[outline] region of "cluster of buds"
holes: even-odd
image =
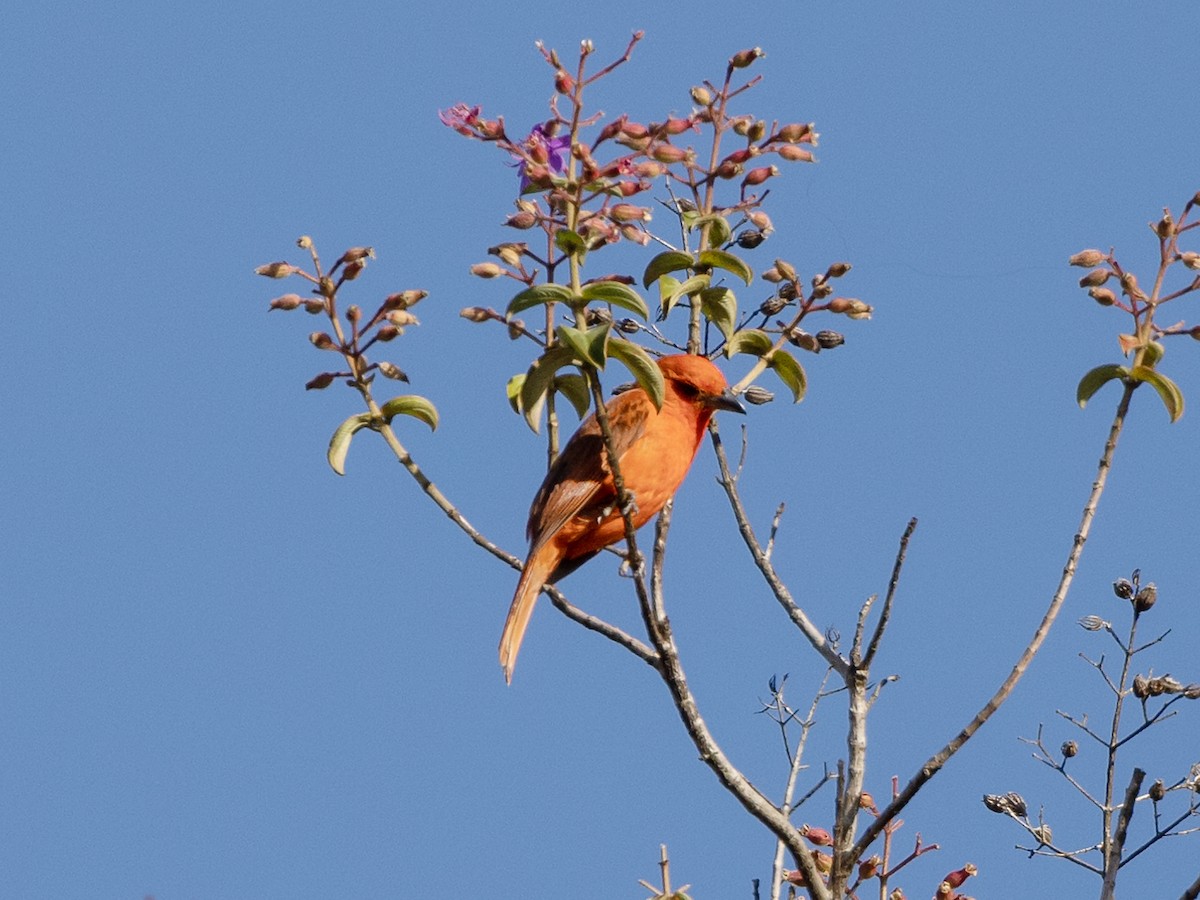
[[[1141,700],[1162,695],[1181,695],[1188,699],[1200,699],[1200,684],[1184,684],[1168,674],[1161,676],[1148,676],[1139,674],[1133,678],[1132,691],[1135,697]]]
[[[325,389],[339,378],[347,378],[350,385],[369,384],[374,371],[393,380],[408,381],[407,375],[392,362],[371,363],[364,353],[374,344],[388,342],[403,334],[405,328],[419,324],[418,319],[410,310],[428,294],[422,290],[409,290],[387,295],[369,318],[358,305],[349,305],[344,312],[345,325],[337,307],[337,292],[344,283],[357,279],[375,253],[371,247],[353,247],[342,254],[327,273],[322,274],[319,259],[310,237],[302,236],[296,244],[312,254],[314,273],[285,262],[268,263],[255,269],[255,274],[275,279],[299,276],[314,285],[309,297],[293,293],[284,294],[270,301],[269,310],[291,311],[301,309],[312,315],[326,315],[334,334],[316,330],[308,336],[315,349],[340,353],[347,363],[349,371],[321,372],[305,384],[307,390]]]

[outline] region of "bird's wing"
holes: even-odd
[[[599,423],[593,414],[574,434],[549,470],[532,504],[527,529],[532,554],[572,518],[580,514],[600,516],[615,496]],[[643,434],[655,408],[641,389],[634,389],[616,396],[606,407],[618,461]]]

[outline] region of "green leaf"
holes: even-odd
[[[385,420],[390,424],[393,418],[398,415],[407,415],[424,422],[433,430],[437,429],[439,422],[438,413],[433,403],[427,399],[418,395],[404,395],[393,398],[381,406],[381,412]]]
[[[572,304],[576,297],[567,286],[556,284],[539,284],[523,290],[513,297],[508,306],[507,313],[512,315],[536,306],[556,302]]]
[[[1162,344],[1157,342],[1151,341],[1145,345],[1145,352],[1143,356],[1143,364],[1152,368],[1161,360],[1164,354],[1165,350]]]
[[[644,319],[649,319],[649,308],[639,293],[631,287],[620,282],[604,281],[584,285],[581,290],[581,296],[588,302],[595,301],[607,303],[632,311]]]
[[[519,414],[522,412],[521,395],[521,391],[526,379],[526,375],[522,372],[511,377],[506,384],[506,395],[514,412]]]
[[[769,364],[772,369],[793,394],[794,402],[798,403],[803,400],[807,390],[807,379],[803,368],[791,353],[780,347],[770,357]]]
[[[1133,367],[1128,376],[1133,380],[1150,384],[1159,395],[1166,408],[1172,423],[1178,420],[1184,412],[1184,398],[1178,386],[1170,379],[1157,370],[1141,365]]]
[[[581,260],[587,249],[585,240],[577,232],[565,228],[557,231],[554,238],[556,247],[565,254],[572,255],[580,255]]]
[[[622,338],[614,338],[609,343],[609,355],[623,364],[633,375],[639,385],[647,394],[657,409],[661,409],[665,395],[665,386],[661,370],[651,357],[641,346]]]
[[[332,435],[327,453],[327,460],[334,472],[339,475],[345,475],[344,466],[349,447],[353,436],[360,430],[370,424],[371,420],[370,414],[365,413],[350,417],[340,424]]]
[[[1129,368],[1116,364],[1106,364],[1094,368],[1084,375],[1077,386],[1077,402],[1080,407],[1084,408],[1093,395],[1105,384],[1113,379],[1126,377],[1130,375]]]
[[[587,329],[586,331],[570,326],[561,325],[556,328],[556,333],[560,341],[572,350],[577,358],[599,369],[603,369],[607,359],[607,352],[606,348],[611,327],[611,322],[606,322]]]
[[[692,254],[675,250],[670,250],[659,254],[652,259],[647,266],[643,276],[643,286],[647,288],[663,275],[675,271],[684,270],[692,266],[696,262]]]
[[[558,376],[553,381],[555,390],[569,401],[580,419],[584,417],[590,407],[591,396],[586,381],[581,375],[572,373]]]
[[[557,371],[564,366],[571,364],[575,358],[574,350],[562,345],[556,345],[543,353],[541,357],[534,362],[524,377],[518,397],[518,404],[530,428],[537,434],[540,429],[540,419],[547,392],[553,384]]]
[[[719,214],[714,213],[695,218],[688,226],[689,230],[697,230],[708,224],[709,228],[708,236],[710,245],[717,246],[725,244],[730,238],[731,232],[727,219]]]
[[[726,270],[740,278],[749,286],[753,281],[753,272],[748,265],[739,257],[724,250],[716,249],[710,249],[701,252],[696,260],[698,264]]]
[[[692,276],[684,281],[674,286],[669,294],[662,299],[662,306],[659,316],[660,320],[665,319],[675,304],[685,295],[697,294],[709,286],[712,277],[707,273]]]
[[[727,341],[724,350],[726,356],[731,358],[734,354],[741,353],[761,357],[768,353],[773,345],[771,337],[764,331],[757,329],[742,329],[733,334]]]
[[[712,287],[699,292],[703,314],[721,331],[727,341],[733,333],[737,312],[737,305],[735,296],[732,290],[726,287]]]

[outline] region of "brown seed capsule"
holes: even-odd
[[[287,277],[294,273],[297,269],[291,265],[285,262],[276,262],[258,267],[254,270],[256,274],[266,277],[279,279]]]
[[[765,166],[753,169],[748,173],[742,182],[743,187],[760,185],[770,178],[779,174],[779,169],[774,166]]]
[[[1167,239],[1171,237],[1175,231],[1175,224],[1168,210],[1164,209],[1164,215],[1153,227],[1156,233],[1160,238]]]
[[[419,321],[415,315],[406,310],[394,310],[386,314],[387,321],[394,326],[401,328],[419,324]]]
[[[696,86],[691,89],[691,100],[699,106],[706,107],[711,105],[713,101],[712,93],[706,88],[702,86]]]
[[[472,265],[470,269],[471,274],[483,278],[493,278],[503,274],[505,271],[502,267],[495,263],[489,262],[483,262]]]
[[[736,244],[744,249],[753,249],[762,244],[766,237],[761,230],[747,230],[741,231],[735,241]]]
[[[750,65],[755,61],[765,55],[764,51],[759,47],[752,48],[740,51],[730,58],[729,63],[729,67],[735,69],[745,68]]]
[[[647,221],[651,219],[651,211],[646,208],[627,203],[619,203],[610,207],[608,211],[609,217],[615,222],[622,223]]]
[[[1064,758],[1072,758],[1076,756],[1078,752],[1078,743],[1072,739],[1067,741],[1063,742],[1060,749]]]
[[[305,390],[321,390],[326,388],[334,381],[337,376],[333,373],[321,373],[306,383]]]
[[[1100,617],[1093,615],[1089,615],[1078,620],[1078,624],[1087,631],[1098,631],[1108,626],[1109,623]]]
[[[1157,591],[1155,583],[1149,583],[1137,593],[1133,600],[1134,608],[1137,613],[1142,613],[1147,611],[1155,604],[1157,596]]]
[[[811,137],[812,131],[812,123],[790,123],[780,128],[773,137],[774,140],[782,141],[788,144],[793,144],[802,142]]]
[[[352,247],[344,253],[338,261],[339,264],[361,261],[368,258],[375,258],[375,253],[372,247]]]
[[[479,323],[487,321],[492,317],[490,311],[482,307],[468,307],[460,310],[460,316],[474,323]]]
[[[757,210],[747,215],[747,219],[757,228],[765,234],[769,234],[774,231],[772,221],[768,215],[760,210]]]
[[[1134,592],[1132,583],[1128,579],[1122,578],[1113,583],[1113,589],[1116,596],[1121,599],[1129,600],[1133,599]]]
[[[394,339],[402,333],[402,330],[393,325],[386,324],[380,326],[376,332],[376,340],[380,342],[388,342]]]
[[[1155,802],[1161,801],[1165,796],[1166,791],[1164,783],[1161,778],[1153,783],[1148,792],[1150,799]]]
[[[864,881],[875,877],[882,863],[882,858],[878,855],[873,855],[867,859],[860,862],[858,869],[859,878]]]
[[[1088,290],[1089,295],[1101,306],[1113,306],[1116,302],[1116,294],[1110,289],[1099,287],[1093,287]]]
[[[296,309],[304,302],[300,296],[296,294],[286,294],[272,300],[269,305],[269,309],[278,309],[288,311]]]
[[[786,144],[777,148],[776,153],[783,159],[787,161],[809,162],[813,162],[815,158],[814,154],[805,148],[797,145]]]
[[[511,319],[507,325],[507,330],[510,340],[518,340],[525,332],[525,326],[523,321],[519,319]]]
[[[800,830],[800,834],[816,846],[831,846],[833,841],[832,836],[826,829],[818,827],[813,827],[806,824]]]
[[[1149,680],[1144,676],[1139,674],[1134,677],[1132,685],[1132,690],[1135,697],[1139,699],[1145,699],[1150,696],[1149,687]]]
[[[387,361],[378,363],[378,368],[381,374],[390,379],[402,381],[407,383],[409,380],[407,375],[398,367],[392,363]]]
[[[1107,254],[1095,249],[1089,249],[1079,252],[1071,256],[1068,261],[1070,265],[1088,268],[1093,268],[1099,265],[1107,259]]]
[[[310,341],[317,349],[324,350],[335,350],[336,346],[332,338],[327,334],[323,332],[313,332],[309,337]]]
[[[1097,269],[1084,276],[1079,280],[1079,285],[1084,288],[1102,286],[1114,273],[1108,269]]]
[[[864,792],[860,795],[859,804],[860,808],[866,810],[873,812],[877,810],[876,804],[873,798],[873,795],[868,792]]]
[[[951,888],[956,888],[961,886],[968,878],[976,875],[978,870],[974,864],[968,862],[961,868],[947,874],[942,882],[949,884]]]
[[[347,319],[352,323],[360,322],[362,315],[361,307],[355,304],[348,307],[345,314]]]
[[[1187,268],[1195,270],[1200,270],[1200,253],[1193,251],[1186,251],[1179,256],[1181,260]]]
[[[812,335],[798,328],[791,328],[786,331],[785,335],[788,342],[797,347],[805,350],[809,352],[818,353],[821,348],[816,338]]]
[[[305,311],[311,314],[319,314],[326,311],[326,304],[324,300],[310,299],[305,301],[304,305]]]
[[[636,334],[642,330],[641,324],[632,318],[622,318],[617,324],[618,330],[624,333],[631,334]]]
[[[1047,845],[1052,843],[1053,837],[1052,829],[1047,824],[1043,824],[1033,830],[1033,836],[1040,844]]]
[[[537,221],[537,217],[533,212],[525,211],[521,211],[509,216],[506,220],[504,224],[509,227],[524,230],[533,227]]]
[[[527,249],[527,244],[523,242],[505,242],[488,248],[488,253],[501,259],[505,264],[515,268],[519,266],[523,255]]]
[[[758,311],[765,315],[776,315],[787,305],[788,301],[777,295],[764,300],[760,306]]]
[[[673,145],[662,143],[654,145],[650,152],[651,157],[661,163],[668,164],[682,162],[688,159],[690,151]]]

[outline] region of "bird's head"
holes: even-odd
[[[745,414],[745,409],[728,388],[728,384],[721,370],[705,357],[697,355],[673,355],[660,358],[658,364],[668,385],[683,399],[711,411],[723,410]]]

